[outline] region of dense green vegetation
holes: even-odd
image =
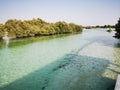
[[[3,25],[1,23],[0,26],[0,39],[1,39],[4,33],[3,29]]]
[[[9,36],[13,36],[17,38],[33,37],[34,36],[45,36],[59,34],[72,33],[76,32],[80,32],[82,31],[82,27],[81,25],[77,25],[73,23],[69,23],[69,24],[63,21],[61,21],[54,23],[50,23],[46,22],[41,19],[37,18],[38,19],[27,20],[21,21],[23,20],[8,20],[4,25],[0,24],[0,38],[1,40],[3,36],[6,31],[9,33]]]
[[[116,38],[120,38],[120,17],[118,21],[119,22],[115,25],[115,29],[116,33],[115,36]]]

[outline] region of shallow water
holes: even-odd
[[[114,90],[114,88],[117,76],[120,72],[120,40],[113,38],[114,32],[109,33],[104,30],[100,29],[92,30],[88,29],[90,30],[84,30],[83,34],[65,35],[61,35],[48,37],[36,38],[31,38],[19,40],[14,40],[10,41],[9,45],[5,45],[5,43],[0,43],[0,90]]]

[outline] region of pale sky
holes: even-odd
[[[0,0],[0,23],[4,23],[9,19],[14,19],[29,20],[33,18],[40,18],[48,22],[53,22],[62,21],[71,22],[82,25],[109,25],[107,24],[113,25],[115,24],[120,16],[120,0]]]

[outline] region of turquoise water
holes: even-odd
[[[84,30],[84,32],[80,34],[67,35],[49,36],[51,37],[32,38],[17,40],[11,40],[9,44],[10,45],[5,45],[4,41],[0,43],[0,90],[114,90],[114,88],[117,76],[120,72],[120,40],[113,38],[114,32],[109,33],[104,30],[100,29],[95,29],[97,30]]]

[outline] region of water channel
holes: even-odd
[[[62,35],[52,36],[31,38],[16,40],[10,40],[9,44],[5,46],[5,42],[0,42],[0,90],[114,90],[114,88],[116,81],[117,75],[120,74],[120,40],[114,38],[114,31],[109,33],[104,29],[87,29],[82,32],[83,33],[78,34],[66,35]]]

